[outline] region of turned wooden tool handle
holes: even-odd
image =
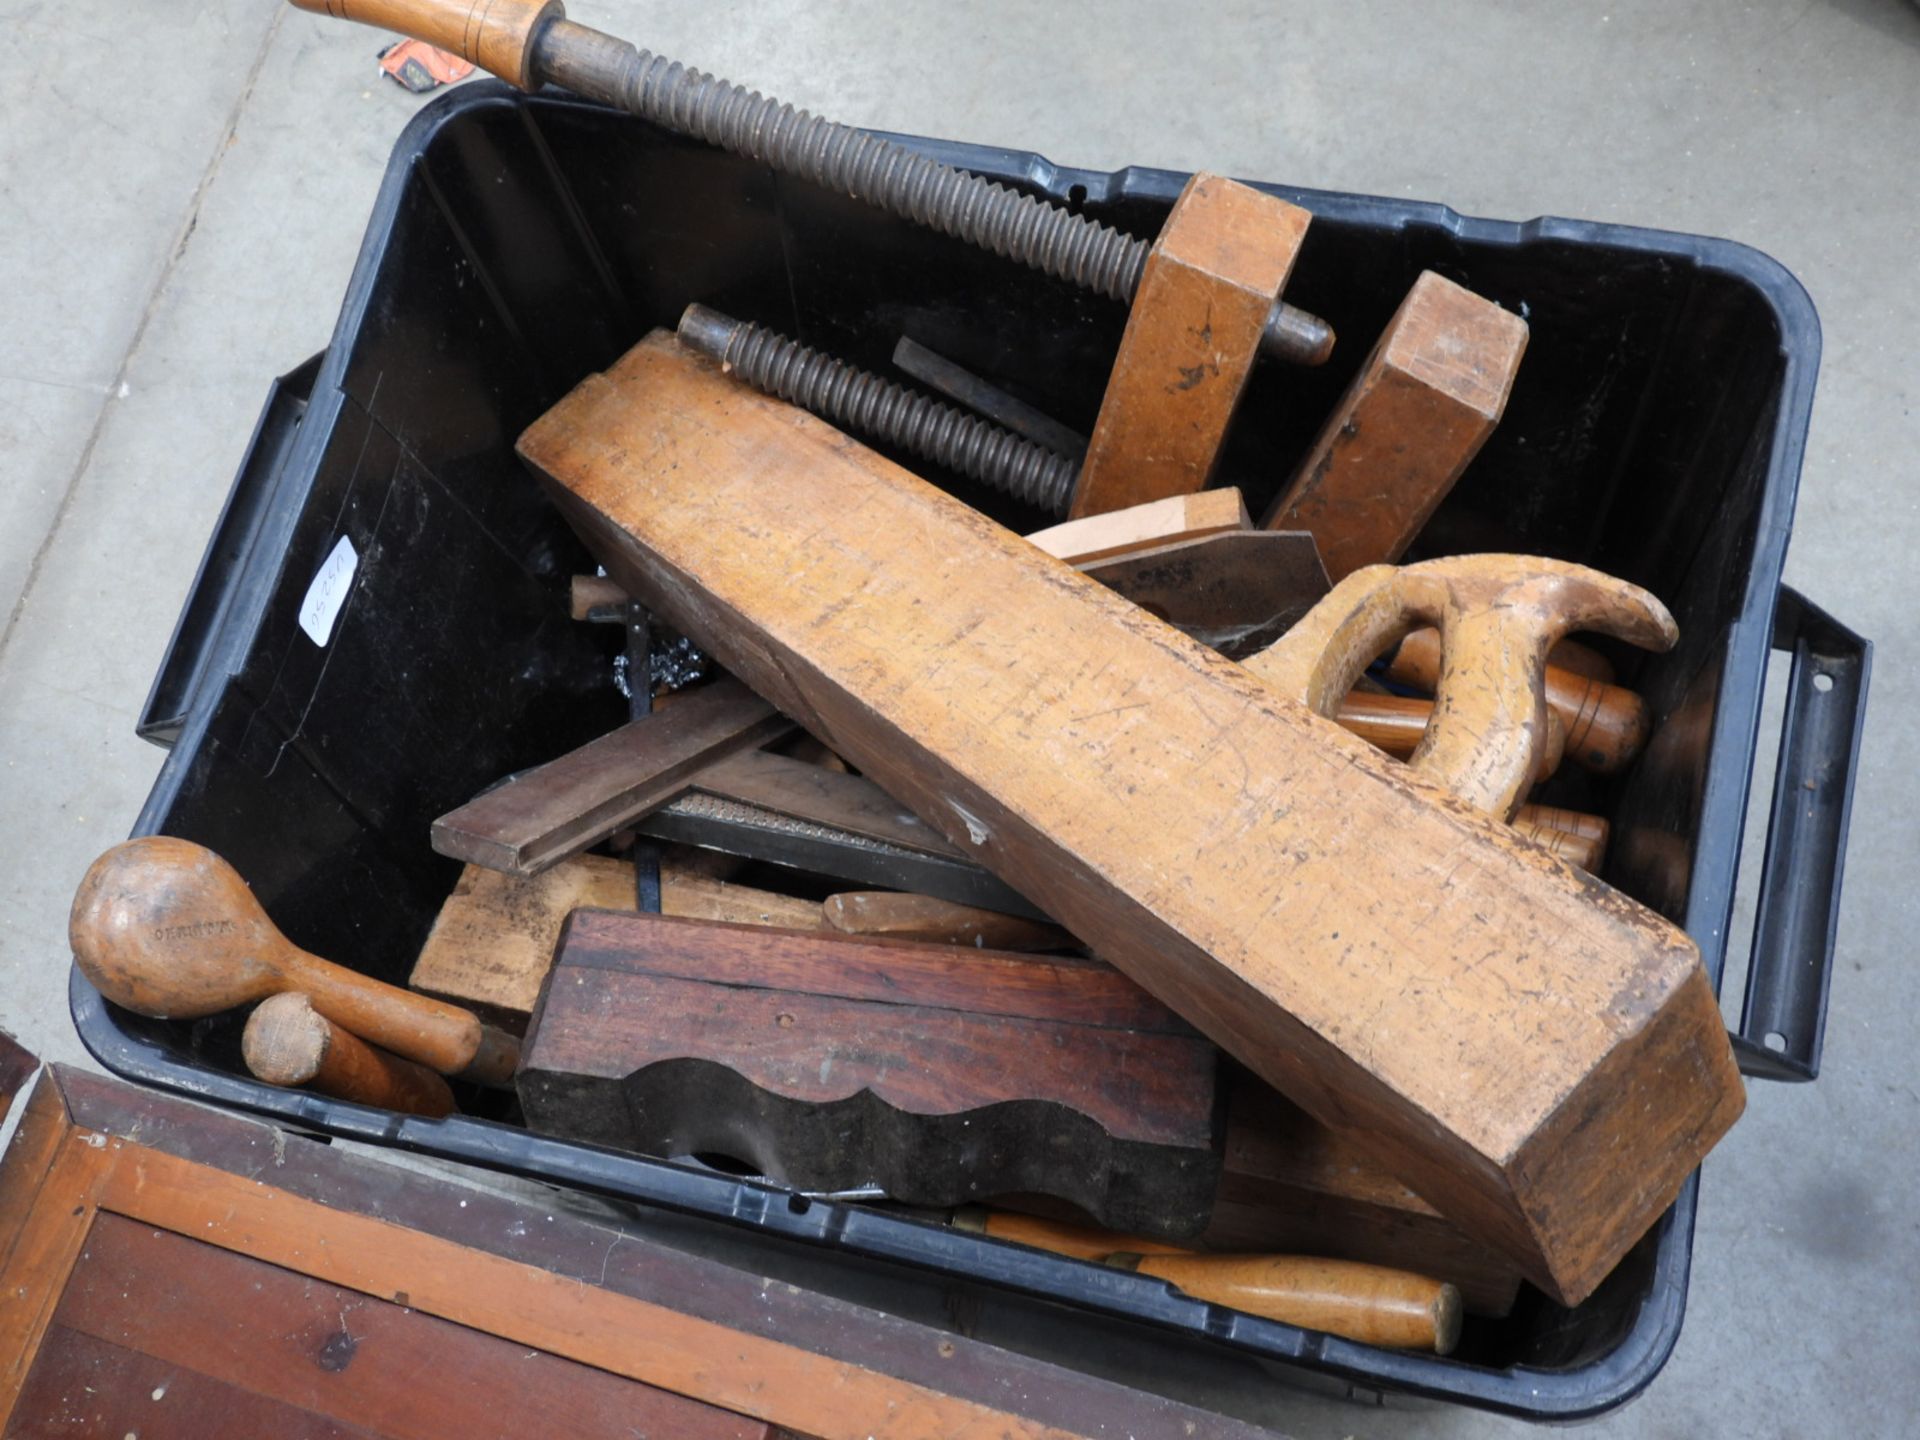
[[[1615,773],[1630,764],[1645,744],[1650,728],[1645,702],[1631,690],[1583,676],[1549,663],[1543,675],[1547,703],[1560,717],[1567,729],[1567,755],[1578,766],[1600,773]],[[1409,633],[1387,663],[1387,672],[1401,683],[1432,690],[1437,684],[1443,662],[1439,632],[1428,628]]]
[[[304,993],[284,992],[262,1001],[250,1016],[242,1037],[242,1052],[248,1068],[258,1079],[280,1087],[308,1087],[330,1096],[378,1108],[437,1118],[453,1113],[456,1105],[447,1082],[436,1071],[370,1046],[321,1015]]]
[[[1501,555],[1455,556],[1406,567],[1371,566],[1349,575],[1279,642],[1244,664],[1282,693],[1331,718],[1366,665],[1418,627],[1437,627],[1443,639],[1443,660],[1435,687],[1436,713],[1410,763],[1461,799],[1504,820],[1511,818],[1538,772],[1539,750],[1549,734],[1544,672],[1547,649],[1569,631],[1597,631],[1652,650],[1669,650],[1679,634],[1670,613],[1650,592],[1585,567],[1536,557]]]
[[[482,1024],[472,1013],[371,979],[303,951],[278,932],[238,873],[224,859],[202,846],[174,837],[157,836],[125,841],[99,857],[82,880],[70,916],[70,943],[81,970],[107,999],[135,1012],[159,1018],[195,1019],[287,991],[305,992],[317,1010],[355,1035],[440,1072],[500,1087],[511,1087],[519,1042]]]
[[[1296,1256],[1202,1254],[1164,1243],[1033,1216],[969,1207],[953,1217],[958,1228],[980,1231],[992,1237],[1156,1276],[1194,1297],[1253,1314],[1381,1346],[1450,1351],[1457,1340],[1463,1307],[1456,1287],[1411,1272],[1361,1263]]]
[[[1249,1313],[1383,1347],[1430,1350],[1443,1355],[1451,1352],[1458,1340],[1462,1314],[1461,1298],[1455,1286],[1405,1271],[1362,1263],[1309,1257],[1197,1254],[1112,1257],[1109,1262],[1168,1281],[1186,1294]]]
[[[405,34],[458,55],[525,90],[540,86],[532,65],[534,43],[544,23],[565,16],[561,0],[291,0],[297,8]]]
[[[1335,717],[1343,727],[1396,758],[1407,759],[1416,752],[1434,712],[1434,702],[1423,698],[1373,693],[1357,690],[1348,694]],[[1549,710],[1545,742],[1539,751],[1535,782],[1544,781],[1556,773],[1567,751],[1567,731],[1557,711]]]

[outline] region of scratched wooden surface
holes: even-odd
[[[1363,566],[1398,561],[1501,420],[1527,343],[1529,327],[1517,316],[1431,271],[1421,274],[1342,401],[1332,412],[1297,473],[1262,522],[1273,530],[1305,530],[1314,535],[1334,583]]]
[[[54,1069],[37,1087],[0,1172],[0,1434],[181,1437],[235,1434],[397,1440],[517,1440],[526,1436],[820,1437],[824,1440],[1040,1440],[1254,1436],[1253,1427],[1024,1355],[678,1251],[643,1233],[340,1151],[338,1147],[81,1072]]]
[[[1550,1294],[1584,1296],[1658,1215],[1745,1102],[1714,998],[1693,944],[1675,927],[1496,824],[1006,531],[811,417],[741,389],[660,334],[640,344],[608,376],[592,378],[523,437],[520,447],[613,574],[781,708],[1325,1123],[1359,1128],[1381,1161],[1463,1227],[1510,1253]]]
[[[1069,518],[1079,519],[1205,488],[1215,471],[1228,427],[1259,355],[1260,339],[1274,303],[1289,277],[1311,217],[1307,211],[1223,177],[1201,173],[1189,181],[1149,256],[1075,489]]]

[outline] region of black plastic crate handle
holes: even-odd
[[[1845,853],[1871,667],[1872,645],[1789,587],[1780,587],[1772,647],[1793,654],[1742,1019],[1732,1041],[1743,1073],[1759,1078],[1811,1082],[1819,1073],[1839,912]]]
[[[205,689],[226,618],[307,406],[325,352],[321,352],[273,382],[227,499],[214,528],[135,729],[140,737],[168,749],[177,741]]]

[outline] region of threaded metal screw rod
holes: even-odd
[[[829,188],[1063,280],[1130,304],[1139,286],[1151,244],[1044,201],[938,162],[876,134],[826,120],[562,18],[543,25],[535,44],[532,67],[540,77],[679,133]],[[1276,303],[1261,340],[1264,353],[1296,363],[1318,365],[1330,354],[1335,336],[1323,320],[1290,306]]]
[[[724,364],[738,380],[866,436],[892,444],[1054,515],[1066,514],[1079,468],[1075,462],[997,425],[830,357],[756,324],[735,320],[702,305],[689,306],[678,325],[678,336],[692,348]]]

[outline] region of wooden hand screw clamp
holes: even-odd
[[[521,438],[520,449],[611,575],[778,707],[1322,1122],[1351,1129],[1383,1166],[1569,1304],[1585,1297],[1657,1217],[1745,1103],[1717,1002],[1694,945],[1678,928],[1540,850],[1412,767],[1404,766],[812,416],[745,389],[663,334],[580,387]],[[1486,620],[1486,662],[1525,667]]]
[[[673,133],[689,136],[967,242],[1061,280],[1128,302],[1150,295],[1148,243],[1055,204],[955,169],[880,135],[825,120],[567,20],[560,0],[292,0],[298,8],[400,31],[455,53],[527,91],[552,82],[588,99],[630,112]],[[1293,363],[1319,365],[1331,354],[1335,335],[1322,319],[1275,301],[1277,286],[1259,313],[1258,345],[1268,354]]]
[[[1266,529],[1310,532],[1318,543],[1329,575],[1336,583],[1360,567],[1399,560],[1501,421],[1528,341],[1529,326],[1518,316],[1431,271],[1419,277],[1300,467],[1264,520]]]
[[[374,980],[301,950],[277,930],[234,868],[207,848],[175,837],[153,836],[122,842],[96,860],[78,887],[70,918],[70,941],[79,968],[106,999],[136,1013],[166,1019],[197,1019],[287,991],[307,994],[315,1011],[359,1038],[439,1072],[496,1087],[511,1087],[520,1049],[513,1037],[483,1025],[472,1013]]]
[[[1202,172],[1188,182],[1149,257],[1073,496],[1069,517],[1076,519],[1204,489],[1215,471],[1228,428],[1257,360],[1264,322],[1291,273],[1311,217],[1305,210],[1223,177]]]

